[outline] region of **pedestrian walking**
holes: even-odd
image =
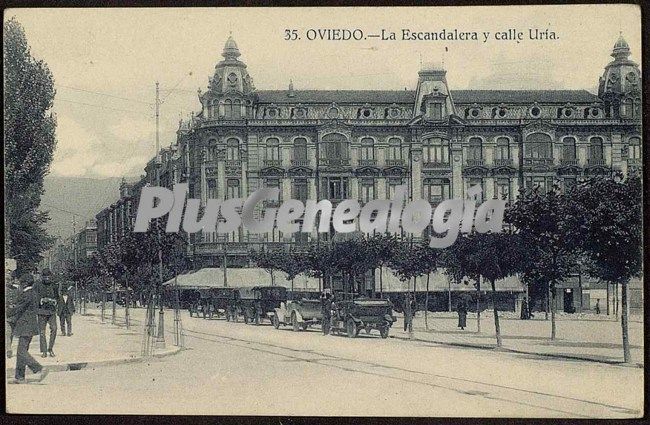
[[[41,356],[46,358],[49,353],[50,357],[55,357],[53,350],[57,333],[57,318],[56,314],[59,295],[58,285],[55,282],[50,270],[46,268],[42,273],[42,280],[35,288],[38,299],[38,319],[39,335]],[[50,329],[50,336],[49,345],[46,336],[46,329],[48,325]]]
[[[14,329],[16,320],[15,316],[10,316],[8,312],[15,307],[20,289],[13,278],[9,276],[5,285],[5,310],[7,314],[5,324],[5,340],[6,354],[9,359],[13,356],[12,345],[14,333]]]
[[[600,313],[599,299],[598,298],[595,306],[595,308],[596,314],[599,315]]]
[[[520,318],[523,320],[526,320],[530,318],[529,313],[529,308],[528,301],[524,296],[522,303]]]
[[[466,326],[467,311],[467,304],[465,300],[466,299],[461,298],[458,302],[457,306],[458,320],[458,326],[462,331],[467,325]]]
[[[75,312],[75,308],[74,297],[70,293],[73,287],[65,285],[62,289],[58,304],[58,314],[60,322],[62,336],[72,336],[72,317]]]
[[[404,298],[404,306],[403,310],[404,314],[404,331],[412,331],[412,322],[414,302],[410,293],[407,293]]]
[[[16,358],[15,380],[11,382],[18,384],[26,382],[25,376],[27,366],[33,373],[41,373],[38,381],[42,381],[49,371],[44,367],[29,354],[29,349],[32,338],[39,333],[39,329],[37,315],[39,300],[38,296],[33,288],[34,282],[33,276],[29,273],[22,275],[20,280],[21,284],[17,297],[15,306],[7,312],[9,316],[15,318],[14,334],[18,339],[18,346]]]
[[[322,324],[322,331],[324,335],[328,335],[330,331],[331,319],[332,301],[330,293],[324,291],[321,295],[321,302]]]

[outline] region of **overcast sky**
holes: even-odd
[[[23,25],[34,55],[47,63],[55,78],[58,146],[52,168],[52,175],[94,177],[137,176],[154,153],[155,124],[153,110],[156,80],[160,81],[164,103],[161,108],[161,142],[163,146],[173,142],[180,117],[200,109],[196,94],[198,87],[205,89],[231,30],[257,89],[283,89],[292,77],[296,89],[414,89],[421,62],[444,62],[451,89],[585,89],[595,92],[603,68],[612,59],[609,55],[620,31],[631,46],[633,60],[641,62],[640,10],[632,5],[574,5],[565,6],[400,8],[230,9],[17,9],[5,11],[5,19],[15,16]],[[399,40],[402,28],[420,31],[462,30],[493,33],[514,28],[528,34],[529,27],[555,31],[559,41],[487,41],[380,41],[376,39],[361,41],[306,41],[304,35],[308,28],[360,28],[367,34],[379,33],[382,28],[396,33]],[[290,42],[283,39],[284,30],[294,28],[303,33],[303,40]]]

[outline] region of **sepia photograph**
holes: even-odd
[[[200,415],[290,418],[381,417],[630,419],[644,417],[644,338],[642,9],[634,4],[374,7],[5,8],[3,30],[4,116],[5,414]]]

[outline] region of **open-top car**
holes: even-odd
[[[355,338],[363,328],[368,334],[374,329],[378,329],[382,338],[387,338],[389,334],[389,329],[396,320],[393,314],[392,304],[389,300],[365,298],[356,298],[358,299],[338,300],[332,303],[331,332],[336,334],[341,333],[346,333],[348,337]]]
[[[287,301],[286,287],[276,286],[257,286],[250,288],[239,288],[239,305],[243,314],[245,323],[252,322],[257,325],[261,323],[264,317],[272,317],[275,313],[275,308],[280,307],[280,304]]]
[[[281,303],[280,307],[275,308],[275,314],[270,318],[276,330],[282,325],[291,325],[294,331],[305,330],[311,325],[317,324],[321,323],[322,318],[321,301],[317,299],[309,299],[304,298],[297,300],[292,300]]]

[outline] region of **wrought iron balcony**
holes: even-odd
[[[263,161],[265,167],[281,167],[282,165],[282,161],[279,159],[265,159],[264,162]]]
[[[466,165],[469,166],[483,166],[484,164],[484,160],[482,159],[467,159],[466,161]]]
[[[449,162],[424,162],[423,164],[423,168],[428,169],[450,168],[451,166]]]
[[[242,161],[240,160],[226,160],[225,162],[225,166],[228,167],[241,167],[242,163]]]
[[[386,166],[390,167],[395,166],[403,166],[405,165],[405,161],[402,159],[386,159],[385,162]]]
[[[322,165],[327,166],[349,166],[350,164],[350,160],[346,158],[327,158],[321,160]]]
[[[377,164],[377,160],[375,159],[359,159],[358,162],[359,166],[376,166]]]
[[[590,158],[587,160],[589,166],[605,166],[606,164],[606,163],[605,159],[601,158]]]
[[[310,166],[310,161],[307,159],[292,159],[291,161],[291,165],[294,166]]]
[[[523,160],[523,164],[529,166],[541,165],[546,166],[551,166],[553,163],[553,158],[524,158]]]
[[[570,165],[577,166],[579,162],[580,161],[576,158],[565,158],[567,159],[562,159],[561,162],[562,165]]]
[[[494,165],[497,166],[510,166],[513,164],[513,160],[510,158],[501,158],[499,159],[495,159],[494,161]]]

